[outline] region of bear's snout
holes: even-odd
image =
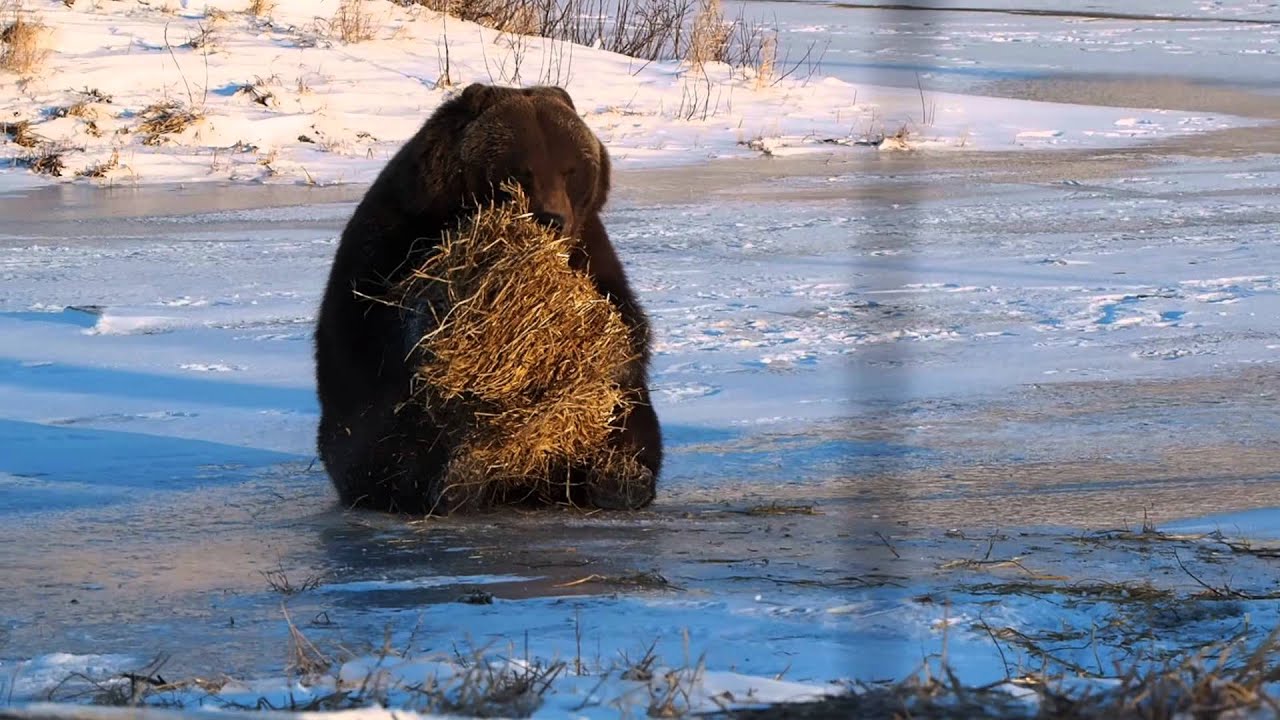
[[[546,227],[563,232],[576,232],[574,208],[563,186],[555,187],[555,183],[547,182],[545,183],[535,183],[529,193],[530,201],[530,209],[536,222]]]
[[[563,215],[553,212],[542,211],[534,213],[534,220],[539,224],[557,231],[563,230],[565,226],[565,219]]]

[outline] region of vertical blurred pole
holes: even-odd
[[[854,516],[863,518],[854,533],[867,557],[853,559],[860,573],[871,567],[893,576],[911,576],[910,554],[892,539],[930,521],[912,513],[913,500],[928,489],[915,486],[911,457],[900,450],[913,445],[910,429],[921,367],[913,356],[919,346],[904,337],[868,344],[854,353],[851,386],[855,437],[876,437],[893,448],[877,462],[854,462],[850,476],[859,495],[871,501],[866,508],[856,507]],[[855,278],[851,278],[855,299],[862,304],[878,304],[855,315],[855,322],[864,317],[869,333],[886,334],[930,325],[912,295],[898,292],[919,280],[918,271],[925,240],[920,237],[929,176],[920,157],[905,152],[883,151],[870,157],[863,169],[875,181],[860,183],[853,202],[862,221],[852,229]],[[933,20],[933,0],[914,0],[919,9],[857,9],[853,22],[876,23],[883,27],[865,29],[864,57],[870,61],[857,80],[875,86],[915,88],[916,72],[929,56],[926,24]],[[859,653],[854,662],[854,678],[876,678],[921,663],[926,649],[920,642],[888,639],[880,653]],[[885,588],[890,603],[903,601],[892,588]],[[892,136],[899,128],[885,119],[884,133]],[[910,579],[902,594],[915,594]]]

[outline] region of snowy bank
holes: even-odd
[[[710,159],[850,148],[862,152],[908,149],[983,150],[1096,147],[1205,131],[1248,122],[1224,116],[1032,102],[853,84],[823,74],[820,49],[780,48],[773,75],[762,79],[756,70],[712,62],[696,69],[679,62],[648,62],[590,47],[492,30],[415,6],[402,7],[385,0],[363,2],[372,40],[342,43],[333,22],[336,1],[280,0],[261,16],[248,13],[244,0],[81,2],[46,3],[26,16],[45,25],[40,41],[50,51],[38,68],[23,74],[0,71],[0,106],[5,122],[0,149],[5,187],[84,178],[114,184],[213,181],[361,183],[370,181],[387,159],[449,93],[473,81],[519,85],[554,83],[568,88],[589,125],[602,137],[621,167],[705,162]]]

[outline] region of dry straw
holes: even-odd
[[[644,473],[634,459],[608,450],[606,437],[632,401],[618,384],[624,365],[634,357],[628,330],[615,306],[599,293],[588,276],[568,264],[573,241],[533,221],[526,197],[516,187],[508,187],[512,202],[485,206],[450,234],[408,278],[392,289],[392,303],[419,315],[425,332],[413,353],[417,366],[413,399],[450,436],[456,449],[446,477],[450,501],[507,502],[527,495],[545,500],[564,500],[570,467],[629,478]]]
[[[142,136],[144,145],[159,146],[167,135],[180,133],[201,120],[201,114],[187,108],[177,101],[161,101],[153,104],[143,109],[138,115],[140,122],[135,130]]]
[[[0,0],[0,69],[26,76],[31,75],[39,70],[51,51],[45,45],[49,28],[37,17],[24,11],[20,3]]]

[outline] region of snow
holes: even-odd
[[[679,105],[699,80],[676,63],[639,64],[589,48],[574,48],[569,90],[619,163],[606,223],[655,327],[653,390],[670,457],[655,511],[632,516],[556,514],[426,522],[339,511],[315,458],[311,326],[338,234],[362,186],[449,90],[434,87],[443,19],[373,1],[384,37],[344,46],[316,29],[331,7],[282,0],[267,21],[244,16],[239,3],[79,3],[39,7],[59,36],[47,71],[28,83],[0,77],[0,112],[34,118],[37,133],[87,147],[67,158],[72,171],[119,148],[121,167],[104,182],[3,170],[0,212],[0,697],[17,704],[48,699],[84,704],[126,672],[235,679],[215,687],[180,684],[149,698],[191,711],[295,706],[360,688],[351,705],[389,704],[314,715],[431,717],[423,682],[453,694],[474,675],[561,667],[532,717],[638,716],[664,697],[691,711],[801,700],[909,677],[944,660],[969,684],[999,683],[1046,662],[1106,688],[1114,666],[1156,664],[1169,655],[1276,624],[1275,572],[1264,553],[1280,536],[1274,493],[1275,364],[1280,343],[1275,154],[1209,143],[1228,127],[1273,144],[1257,116],[1019,100],[960,92],[994,79],[1076,70],[1095,73],[1192,48],[1180,68],[1225,78],[1246,51],[1260,54],[1242,75],[1269,73],[1275,27],[1200,20],[1174,23],[941,13],[931,28],[875,11],[808,5],[779,14],[785,38],[830,33],[834,63],[766,89],[723,66],[708,69],[720,106],[705,117],[680,117]],[[198,96],[206,115],[198,127],[154,147],[115,132],[153,101]],[[510,39],[452,19],[447,22],[457,82],[483,81]],[[1131,11],[1267,20],[1275,9],[1262,3],[1139,3]],[[84,85],[113,96],[96,107],[102,138],[86,135],[84,121],[47,115]],[[290,621],[335,662],[312,678],[289,670]],[[203,23],[219,27],[206,82],[203,51],[164,46],[164,28],[180,44]],[[529,38],[525,81],[548,70],[549,48]],[[265,107],[232,90],[257,75],[277,99]],[[902,32],[935,34],[929,55],[914,58]],[[908,134],[876,147],[856,143],[911,121]],[[1170,595],[1144,605],[1128,597],[1148,581]],[[922,125],[914,62],[936,120]],[[293,583],[292,595],[273,591],[264,574]],[[629,671],[652,649],[649,679]],[[1137,529],[1148,510],[1158,534]],[[1199,583],[1241,591],[1216,597]]]
[[[855,68],[812,63],[776,83],[759,84],[751,71],[713,63],[702,73],[675,62],[645,63],[599,50],[542,39],[507,35],[421,9],[372,0],[364,4],[379,29],[377,40],[347,45],[325,33],[332,8],[305,0],[279,0],[267,18],[246,14],[241,0],[149,4],[83,1],[69,7],[47,3],[38,13],[53,30],[47,63],[34,77],[0,76],[0,111],[7,119],[31,121],[31,130],[51,146],[66,149],[61,182],[74,182],[78,172],[115,158],[115,167],[93,182],[118,185],[213,181],[326,184],[369,182],[393,152],[450,93],[471,82],[510,84],[559,83],[569,90],[586,122],[601,136],[620,167],[699,163],[712,159],[817,152],[898,135],[879,149],[987,150],[1023,147],[1097,147],[1251,124],[1250,118],[1150,109],[1124,109],[970,96],[938,91],[927,72],[928,88],[880,86]],[[150,140],[138,128],[145,110],[158,102],[173,102],[202,116],[185,130]],[[51,181],[14,166],[4,172],[3,187],[13,188]],[[33,152],[11,142],[0,146],[0,158],[18,159]],[[441,84],[443,46],[448,41],[452,87]],[[196,48],[183,44],[207,30],[213,40]],[[63,116],[59,110],[87,100],[80,116]],[[256,102],[245,86],[271,97]],[[810,41],[795,39],[795,55]]]

